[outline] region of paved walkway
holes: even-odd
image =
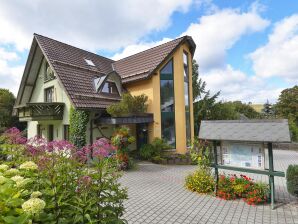
[[[128,188],[129,200],[125,201],[126,212],[124,216],[129,223],[157,223],[161,224],[166,223],[176,223],[180,224],[193,223],[274,223],[298,223],[298,201],[287,193],[285,178],[276,178],[277,208],[271,211],[270,205],[250,206],[245,203],[241,200],[229,201],[221,200],[211,196],[197,194],[186,190],[183,185],[185,176],[189,173],[195,170],[196,166],[158,165],[145,162],[140,162],[136,171],[127,171],[121,179],[121,183]],[[285,171],[289,164],[298,164],[298,152],[290,151],[282,151],[274,150],[275,169]],[[253,175],[248,174],[256,180],[268,181],[267,176]]]

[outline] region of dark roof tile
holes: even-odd
[[[177,47],[177,46],[186,41],[191,45],[192,54],[194,53],[195,45],[191,37],[186,36],[171,41],[117,61],[112,60],[95,54],[72,46],[34,33],[34,36],[45,56],[61,81],[74,106],[78,108],[105,108],[112,103],[119,101],[119,98],[108,98],[96,93],[94,86],[94,80],[96,77],[116,71],[120,76],[122,80],[122,83],[127,83],[148,78],[155,70]],[[91,60],[95,66],[88,65],[85,59]]]

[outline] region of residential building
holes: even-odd
[[[70,108],[89,111],[90,115],[86,136],[89,144],[101,137],[110,137],[116,126],[124,124],[130,127],[132,134],[136,136],[137,142],[131,147],[138,148],[143,144],[151,141],[156,137],[163,138],[179,153],[185,153],[187,149],[187,144],[194,136],[192,93],[192,60],[196,46],[192,38],[187,35],[125,58],[116,61],[34,33],[33,40],[21,82],[15,106],[20,120],[28,123],[28,137],[41,136],[49,140],[64,139],[69,140],[69,116]],[[148,113],[144,115],[121,118],[111,118],[105,110],[109,105],[119,102],[124,92],[129,92],[133,95],[144,94],[148,96]]]

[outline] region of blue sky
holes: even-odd
[[[207,83],[207,87],[213,92],[221,91],[220,100],[241,100],[246,102],[263,103],[267,100],[275,102],[282,89],[298,85],[298,2],[290,0],[265,0],[253,1],[235,0],[231,1],[215,0],[150,0],[146,1],[130,0],[121,2],[114,0],[108,1],[98,1],[94,0],[86,1],[74,0],[30,1],[15,0],[13,1],[0,1],[0,87],[9,89],[16,95],[34,32],[83,48],[114,59],[119,59],[156,45],[184,35],[191,35],[198,46],[194,57],[200,65],[200,75]]]

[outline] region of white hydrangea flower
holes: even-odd
[[[36,198],[32,198],[22,204],[22,208],[24,211],[25,212],[29,214],[37,214],[41,212],[45,207],[46,203],[42,199]]]
[[[24,187],[28,182],[29,182],[30,178],[25,178],[21,176],[18,175],[16,176],[11,177],[11,180],[15,181],[17,187],[20,188]]]
[[[23,181],[24,179],[24,177],[17,175],[12,177],[11,176],[11,180],[15,181],[16,182]]]
[[[42,194],[40,191],[34,191],[33,193],[32,191],[31,198],[37,198],[43,195]]]
[[[20,165],[20,169],[31,170],[36,170],[38,167],[34,162],[30,161],[26,162],[24,162],[24,163]]]
[[[6,184],[7,178],[3,176],[0,176],[0,185],[4,184],[5,182]]]
[[[11,169],[6,170],[4,174],[6,175],[4,176],[15,176],[19,174],[19,170],[15,168],[11,168]]]
[[[4,172],[4,171],[8,170],[9,166],[5,164],[1,164],[0,167],[0,171]]]

